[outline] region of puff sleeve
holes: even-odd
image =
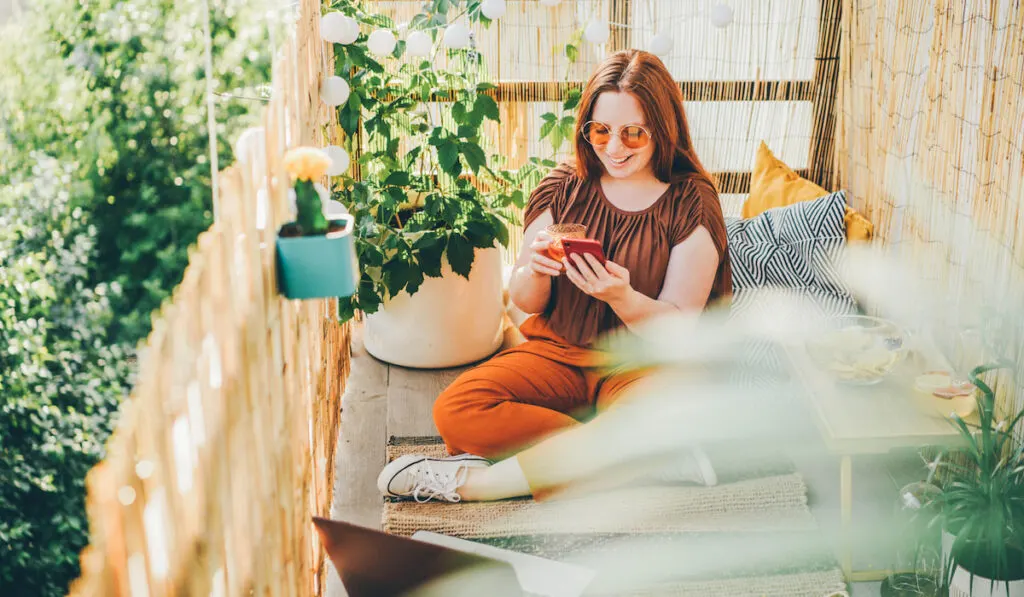
[[[531,194],[524,213],[523,226],[527,227],[546,210],[550,210],[556,222],[560,221],[560,216],[564,211],[570,194],[577,178],[575,168],[567,162],[554,169],[545,176]]]
[[[721,259],[727,259],[727,236],[725,222],[718,193],[708,181],[698,178],[692,178],[682,187],[682,195],[679,207],[670,225],[671,243],[673,247],[685,241],[701,225],[708,231]]]

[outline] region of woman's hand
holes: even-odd
[[[552,240],[548,232],[544,230],[539,230],[534,241],[530,246],[532,254],[529,263],[530,271],[535,275],[540,275],[552,277],[556,277],[560,275],[562,271],[562,263],[549,257],[547,251],[551,244]]]
[[[629,271],[625,268],[611,261],[606,261],[604,267],[597,258],[590,254],[582,255],[574,254],[563,259],[568,279],[583,292],[595,298],[611,304],[623,301],[627,298],[632,290]]]

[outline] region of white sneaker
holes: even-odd
[[[692,483],[707,486],[715,486],[718,482],[717,475],[707,455],[701,448],[694,446],[684,455],[680,456],[668,464],[654,476],[660,481],[674,483]]]
[[[487,468],[491,464],[484,458],[468,454],[463,454],[447,458],[433,458],[420,455],[408,455],[402,456],[389,463],[378,476],[377,485],[382,494],[389,497],[410,497],[421,503],[433,499],[455,503],[461,501],[461,497],[456,490],[465,482],[469,468]]]

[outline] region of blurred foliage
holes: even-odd
[[[112,320],[111,298],[117,296],[117,285],[89,284],[87,275],[97,231],[88,221],[88,215],[73,202],[89,192],[88,184],[76,180],[76,164],[60,164],[55,159],[33,152],[28,159],[34,162],[29,174],[0,188],[0,312],[0,490],[0,595],[61,595],[78,568],[78,552],[87,542],[88,525],[84,513],[84,479],[88,470],[102,455],[103,443],[112,429],[115,412],[129,379],[124,350],[105,341],[105,333]]]
[[[0,34],[0,433],[0,595],[62,595],[78,571],[78,554],[88,540],[83,494],[85,473],[103,454],[103,444],[115,424],[118,405],[131,385],[131,360],[137,343],[149,333],[151,313],[171,294],[187,266],[188,250],[212,219],[206,99],[202,0],[50,0],[32,6]],[[263,1],[219,0],[211,4],[220,167],[232,162],[230,142],[261,113],[270,69],[268,22],[278,28],[286,19],[262,9]]]

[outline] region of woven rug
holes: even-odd
[[[600,548],[603,543],[614,543],[618,537],[668,535],[685,540],[687,535],[713,533],[813,532],[817,525],[807,505],[807,487],[789,463],[763,462],[730,468],[713,458],[722,483],[714,487],[656,485],[605,491],[595,495],[540,502],[527,498],[494,502],[424,503],[402,500],[385,500],[382,527],[388,533],[408,536],[422,529],[555,559]],[[663,585],[642,592],[614,593],[642,597],[665,595],[723,597],[744,596],[790,597],[795,596],[821,597],[846,587],[834,561],[814,563],[809,570],[766,571],[741,577]],[[438,438],[391,438],[387,450],[388,460],[412,453],[441,457],[447,455]]]

